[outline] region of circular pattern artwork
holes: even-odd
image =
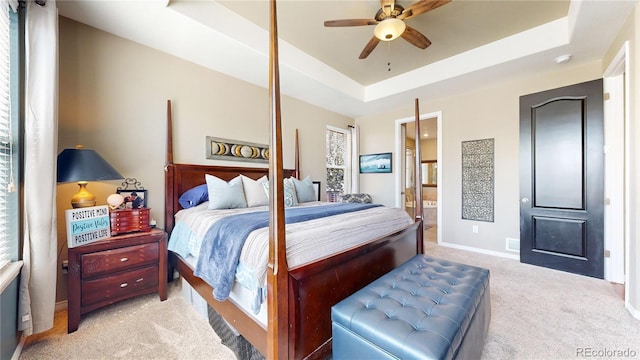
[[[210,159],[235,160],[242,161],[251,161],[268,162],[269,156],[269,149],[267,145],[252,144],[248,143],[243,143],[236,141],[211,137],[207,137],[207,158]]]

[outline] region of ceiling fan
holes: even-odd
[[[431,41],[418,31],[407,25],[403,21],[437,8],[450,2],[452,0],[420,0],[404,9],[401,5],[395,3],[395,0],[380,0],[381,6],[373,19],[355,19],[329,20],[324,22],[324,27],[344,27],[355,26],[376,25],[374,31],[374,35],[364,48],[358,59],[365,59],[374,49],[380,41],[390,41],[400,37],[419,48],[424,49],[431,45]]]

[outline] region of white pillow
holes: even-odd
[[[249,207],[261,206],[269,204],[269,200],[265,192],[263,183],[266,182],[268,183],[268,179],[266,175],[256,180],[250,178],[243,175],[240,175],[242,179],[243,189],[244,187],[244,193],[247,205]]]
[[[304,202],[308,202],[317,201],[315,190],[311,179],[308,175],[304,180],[299,180],[296,178],[290,178],[294,184],[298,202],[300,203]]]
[[[240,175],[228,182],[212,175],[206,174],[205,177],[208,190],[209,200],[208,209],[220,209],[243,208],[247,207],[247,205],[244,194],[242,180]]]

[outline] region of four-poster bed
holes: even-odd
[[[213,298],[211,286],[199,277],[195,276],[193,267],[179,255],[171,256],[173,264],[181,276],[204,298],[211,308],[232,326],[262,354],[271,359],[328,358],[331,350],[331,329],[330,308],[339,301],[411,258],[415,254],[423,252],[422,233],[422,213],[417,212],[415,222],[389,235],[376,238],[367,243],[292,269],[287,264],[285,241],[284,178],[299,175],[299,170],[284,169],[282,162],[282,139],[280,119],[280,103],[275,2],[271,0],[270,88],[271,126],[269,168],[224,167],[173,163],[173,154],[171,101],[167,102],[167,162],[165,170],[165,229],[170,234],[176,225],[175,215],[181,208],[178,198],[186,191],[205,182],[206,173],[228,181],[241,174],[255,180],[267,174],[269,183],[269,251],[267,275],[267,326],[262,325],[231,300],[218,301]],[[416,164],[416,173],[419,180],[420,160],[418,152]],[[419,120],[416,124],[416,134],[419,134]],[[296,168],[300,158],[296,155]]]

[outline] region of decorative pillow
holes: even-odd
[[[290,178],[294,185],[298,202],[302,203],[303,202],[307,202],[316,201],[317,199],[312,180],[308,175],[304,180],[299,180],[296,178]]]
[[[212,175],[206,174],[205,177],[207,183],[209,202],[208,209],[220,209],[243,208],[247,207],[243,189],[242,180],[240,175],[228,182]]]
[[[266,175],[256,180],[254,180],[243,175],[241,175],[245,198],[248,206],[249,207],[261,206],[269,204],[269,200],[265,192],[263,183],[268,183],[268,179]]]
[[[364,193],[360,193],[358,194],[345,194],[341,195],[340,202],[345,203],[372,203],[372,197],[368,194]]]
[[[295,187],[291,179],[287,178],[284,181],[284,201],[285,207],[292,207],[298,205],[298,201],[296,196]],[[269,180],[263,183],[265,193],[269,196]]]
[[[208,191],[207,184],[202,184],[188,190],[181,195],[179,199],[179,204],[185,209],[196,206],[203,202],[208,201]]]

